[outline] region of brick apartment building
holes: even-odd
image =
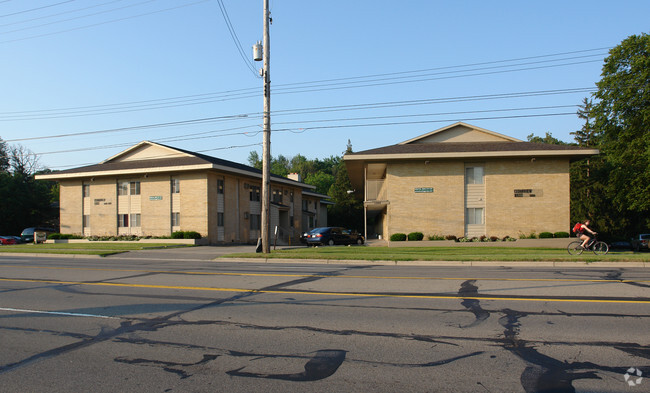
[[[88,236],[136,235],[141,236],[168,236],[175,231],[197,231],[211,244],[238,243],[254,243],[260,235],[262,173],[255,168],[209,156],[147,141],[144,141],[98,164],[41,175],[37,179],[58,181],[60,185],[60,232]],[[271,175],[270,228],[278,227],[280,240],[296,242],[301,232],[327,224],[325,196],[314,192],[314,187],[301,182],[297,177],[287,178]]]
[[[347,154],[343,157],[356,195],[363,199],[367,236],[382,236],[386,238],[395,233],[423,232],[425,236],[432,235],[466,237],[495,236],[500,237],[531,233],[569,231],[570,199],[569,161],[598,154],[598,150],[570,146],[530,143],[460,122],[395,145]]]

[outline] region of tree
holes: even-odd
[[[550,132],[546,132],[545,136],[544,138],[531,134],[527,136],[527,142],[540,143],[559,145],[567,145],[569,144],[556,138],[554,138]]]
[[[598,160],[593,160],[590,175],[595,177],[595,183],[590,198],[595,198],[594,214],[604,214],[604,224],[611,233],[632,233],[648,228],[650,224],[650,161],[650,36],[646,34],[630,36],[609,52],[602,69],[601,79],[597,84],[598,90],[594,93],[595,103],[589,108],[589,115],[581,133],[576,135],[578,142],[591,143],[600,150],[601,154]],[[594,194],[595,190],[602,194]]]
[[[249,166],[253,167],[257,169],[262,170],[262,167],[263,163],[259,156],[259,154],[255,151],[250,151],[249,154],[248,160]]]
[[[355,196],[347,191],[353,190],[344,161],[339,158],[335,176],[335,180],[328,193],[335,205],[328,207],[328,224],[333,225],[342,226],[356,229],[363,233],[363,202],[354,197]],[[352,152],[352,146],[349,139],[346,148],[344,155]]]
[[[0,173],[5,172],[7,172],[10,166],[9,161],[9,157],[8,148],[5,141],[0,138]]]
[[[58,212],[53,203],[58,201],[58,188],[54,182],[36,181],[33,176],[40,166],[37,157],[28,149],[22,146],[7,146],[5,142],[0,140],[0,234],[18,234],[26,227],[41,225],[55,222]]]
[[[30,176],[35,174],[38,170],[42,169],[37,155],[27,148],[21,145],[14,145],[9,150],[9,159],[11,170],[14,175],[19,174],[25,176]]]

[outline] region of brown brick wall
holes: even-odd
[[[531,233],[567,231],[569,224],[569,163],[567,159],[504,159],[482,160],[485,170],[485,234],[489,236],[508,236],[518,237],[520,233],[527,234]],[[464,236],[465,207],[464,202],[464,173],[465,161],[450,160],[446,161],[417,161],[388,163],[385,182],[388,190],[387,216],[383,222],[385,238],[395,233],[423,232],[426,236],[434,234]],[[536,197],[514,197],[514,189],[531,189]],[[417,187],[434,187],[434,193],[415,193]]]

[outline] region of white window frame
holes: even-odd
[[[466,221],[467,225],[484,225],[485,221],[484,208],[466,208]]]

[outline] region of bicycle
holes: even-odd
[[[574,241],[567,246],[567,250],[570,255],[581,255],[585,251],[591,251],[598,255],[605,255],[609,252],[609,247],[606,242],[599,241],[594,237],[587,245],[585,249],[580,245],[584,242],[582,240]]]

